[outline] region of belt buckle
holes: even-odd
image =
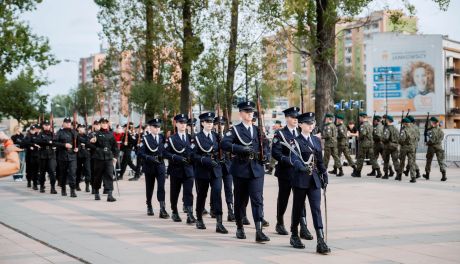
[[[103,148],[104,151],[108,151],[108,148],[106,147]]]
[[[255,154],[251,153],[248,158],[250,159],[248,160],[253,160],[254,159],[254,155]]]

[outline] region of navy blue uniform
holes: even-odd
[[[221,196],[222,184],[222,168],[218,158],[219,145],[217,139],[217,134],[211,131],[208,138],[203,131],[195,135],[196,148],[194,153],[195,173],[195,178],[197,189],[197,195],[196,212],[199,220],[201,218],[205,203],[209,186],[211,186],[211,206],[216,216],[217,215],[222,215],[222,200]]]
[[[313,223],[316,230],[323,228],[320,205],[321,201],[321,175],[323,175],[325,181],[327,184],[327,173],[323,161],[321,144],[320,139],[315,136],[310,136],[308,141],[301,133],[295,140],[293,146],[299,154],[301,152],[302,160],[291,152],[292,163],[301,162],[302,164],[309,159],[311,155],[314,155],[314,161],[311,174],[309,175],[305,172],[295,170],[291,179],[291,183],[293,190],[294,201],[293,202],[292,217],[291,232],[296,235],[298,231],[297,229],[305,202],[307,196],[308,198],[313,219]]]
[[[31,183],[33,183],[34,189],[38,189],[38,174],[40,167],[40,158],[39,147],[35,146],[38,142],[38,133],[33,134],[29,132],[24,139],[21,144],[21,148],[26,149],[26,178],[28,182],[28,187],[31,187]]]
[[[171,176],[170,181],[170,192],[171,208],[174,213],[178,213],[177,208],[178,197],[183,184],[183,201],[185,206],[189,207],[193,206],[193,196],[194,170],[192,160],[194,151],[189,134],[184,133],[185,137],[185,141],[179,137],[179,133],[176,133],[167,140],[166,147],[164,153],[164,157],[168,159],[169,163],[167,173]]]
[[[55,144],[58,148],[57,161],[58,159],[61,180],[60,181],[61,187],[64,191],[67,183],[71,189],[75,189],[76,185],[76,175],[77,153],[73,151],[78,145],[77,134],[75,131],[69,128],[63,128],[58,131],[56,137]],[[71,144],[72,148],[67,149],[64,144]]]
[[[152,206],[151,202],[156,178],[157,184],[157,199],[160,203],[165,201],[165,176],[166,170],[164,160],[164,146],[165,140],[163,135],[159,133],[156,137],[157,139],[156,141],[153,134],[147,134],[142,138],[142,142],[139,150],[138,155],[143,161],[142,169],[145,174],[146,196],[146,202],[147,206]]]
[[[250,196],[254,222],[261,222],[263,219],[263,195],[264,173],[264,168],[258,154],[260,152],[259,145],[259,139],[257,127],[253,125],[251,126],[252,134],[245,126],[241,123],[229,129],[222,141],[222,149],[236,155],[231,164],[230,172],[233,176],[234,184],[235,216],[237,224],[240,227],[245,208],[245,202]],[[268,146],[264,146],[266,156],[269,156]],[[252,150],[249,155],[245,149],[249,146]]]

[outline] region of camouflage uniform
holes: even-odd
[[[417,125],[412,122],[415,122],[411,120],[410,128],[414,130],[413,131],[415,138],[415,154],[416,152],[417,146],[420,139],[420,133]],[[414,165],[415,166],[416,178],[419,178],[420,176],[420,171],[418,166],[416,162]],[[409,164],[406,165],[406,169],[404,172],[405,175],[407,176],[409,172]]]
[[[400,165],[399,172],[403,171],[406,157],[408,161],[409,169],[411,180],[411,182],[416,182],[415,168],[414,163],[415,165],[415,139],[414,130],[409,126],[404,126],[401,130],[399,137],[399,142],[401,147],[400,150]],[[400,172],[394,180],[401,180],[401,173]],[[407,118],[403,118],[403,123],[411,123]]]
[[[373,136],[374,146],[373,144],[374,157],[372,161],[371,159],[371,163],[377,163],[378,161],[379,155],[382,155],[383,158],[383,144],[382,140],[383,136],[383,125],[379,122],[378,121],[377,125],[373,125]],[[374,169],[373,169],[371,173],[367,174],[367,176],[377,176],[378,179],[382,176],[380,174],[376,174],[378,170]],[[378,120],[379,116],[376,120]]]
[[[337,174],[337,169],[341,168],[340,160],[337,154],[337,129],[335,125],[331,122],[326,124],[325,124],[324,128],[322,132],[321,137],[325,140],[324,147],[324,164],[326,168],[327,168],[331,154],[334,160],[334,170],[329,172],[329,173],[333,174]]]
[[[399,149],[398,151],[399,141],[398,130],[391,124],[384,127],[383,139],[384,147],[383,154],[384,166],[383,171],[384,169],[384,174],[383,179],[388,179],[388,171],[391,166],[389,166],[390,155],[396,171],[399,175],[399,166],[400,168],[398,157],[399,159]]]
[[[337,125],[337,140],[338,156],[340,160],[340,158],[342,154],[343,153],[348,163],[351,167],[355,168],[355,164],[350,155],[348,144],[347,129],[344,123]],[[341,174],[340,172],[338,175]]]
[[[377,163],[374,158],[373,143],[373,130],[372,126],[366,121],[361,124],[359,131],[359,138],[358,136],[359,143],[358,152],[357,165],[357,169],[353,172],[352,177],[361,177],[360,173],[362,169],[365,157],[368,156],[372,163],[372,169],[376,169],[380,175],[381,174],[379,165]]]
[[[444,162],[444,151],[442,147],[443,137],[444,139],[444,134],[442,130],[439,126],[435,126],[430,128],[427,133],[427,142],[428,148],[426,156],[427,161],[426,162],[426,166],[425,168],[426,174],[423,175],[424,178],[429,179],[429,175],[431,170],[431,166],[432,160],[435,154],[437,158],[441,173],[442,173],[442,181],[446,181],[446,166]],[[432,118],[431,121],[437,120],[436,118]]]

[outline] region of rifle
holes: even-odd
[[[138,133],[137,145],[139,146],[141,142],[141,136],[142,122],[144,118],[144,116],[146,109],[147,103],[144,104],[143,112],[142,112],[139,124]]]
[[[402,111],[401,120],[400,129],[399,133],[400,131],[400,134],[403,128],[402,122],[404,118],[404,111]]]
[[[75,131],[76,134],[77,131],[77,121],[76,123],[77,117],[77,113],[76,109],[74,109],[73,116],[73,127]],[[74,143],[73,141],[74,145],[74,148],[77,148],[77,138],[75,135],[73,139]]]
[[[52,110],[50,113],[50,118],[51,132],[54,133],[54,116]]]
[[[259,146],[259,159],[260,161],[264,161],[264,146],[265,134],[263,130],[263,114],[261,108],[260,96],[258,83],[256,80],[255,84],[256,88],[257,108],[257,110],[259,114],[258,122],[258,126]]]
[[[359,143],[359,142],[360,124],[361,126],[360,122],[359,117],[359,108],[357,108],[356,125],[357,130],[358,132],[358,136],[356,138],[356,157],[358,157]]]
[[[221,160],[222,160],[223,156],[223,152],[221,147],[220,147],[222,136],[222,128],[220,120],[220,112],[219,93],[219,88],[217,85],[216,92],[216,105],[217,111],[218,129],[218,137],[217,137],[219,149],[218,155],[218,159]]]
[[[191,128],[190,132],[191,142],[194,142],[195,135],[194,126],[194,119],[192,107],[192,99],[190,99],[189,110],[189,114],[191,122]]]
[[[424,134],[424,142],[427,143],[428,139],[428,130],[429,122],[430,114],[428,111],[425,123]]]
[[[87,112],[87,107],[86,96],[84,99],[85,110],[85,114],[84,118],[85,126],[86,127],[88,126],[87,117],[88,119]]]
[[[125,147],[128,143],[129,126],[130,122],[130,111],[128,114],[126,128],[125,127],[124,142]]]
[[[410,112],[410,109],[408,109],[405,117],[408,117]]]
[[[304,113],[304,102],[303,91],[302,80],[300,81],[300,85],[301,101],[301,113]]]

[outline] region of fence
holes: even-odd
[[[445,136],[444,141],[445,161],[448,165],[452,164],[456,166],[456,167],[460,167],[460,134],[449,134]]]

